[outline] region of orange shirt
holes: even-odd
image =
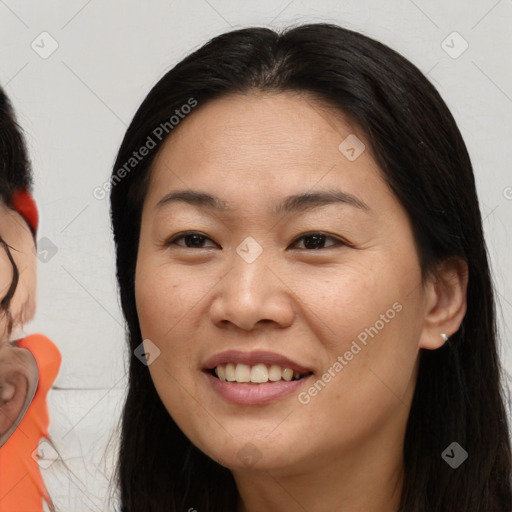
[[[17,342],[17,346],[28,349],[32,354],[37,362],[39,373],[39,382],[33,400],[17,428],[4,445],[0,449],[0,512],[43,512],[43,498],[48,502],[50,501],[38,464],[31,454],[37,449],[41,439],[48,436],[49,419],[46,398],[48,392],[56,378],[61,364],[61,354],[53,342],[45,336],[40,334],[32,334]]]

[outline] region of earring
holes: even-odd
[[[440,334],[444,341],[445,342],[447,342],[449,338],[445,333],[442,333]]]

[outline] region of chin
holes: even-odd
[[[234,471],[277,471],[283,474],[289,473],[291,469],[296,470],[298,462],[297,457],[297,453],[294,453],[294,459],[290,460],[290,453],[288,447],[282,447],[282,452],[277,452],[276,447],[274,443],[266,443],[264,439],[254,439],[247,438],[247,440],[233,440],[222,450],[215,449],[204,451],[206,455],[224,467]]]

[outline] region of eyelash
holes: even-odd
[[[336,237],[334,237],[322,232],[309,232],[301,235],[292,242],[292,246],[302,239],[316,236],[336,242],[336,245],[324,248],[316,249],[309,249],[305,248],[299,250],[304,250],[309,252],[317,250],[323,250],[333,248],[337,246],[352,246],[349,243]],[[192,231],[180,234],[165,242],[165,246],[170,246],[174,245],[181,248],[186,249],[194,249],[194,247],[190,247],[180,246],[176,244],[177,241],[194,235],[206,240],[212,240],[199,232]],[[198,249],[203,249],[203,247],[199,247]]]

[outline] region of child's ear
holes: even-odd
[[[0,336],[10,335],[12,328],[18,327],[31,320],[35,313],[37,284],[36,278],[37,260],[34,238],[28,224],[18,212],[9,208],[2,204],[0,208],[0,237],[4,242],[0,247],[0,302],[5,299],[13,283],[17,280],[15,289],[9,301],[0,313]]]
[[[12,345],[8,342],[0,343],[0,447],[5,443],[20,422],[32,400],[37,387],[38,377],[37,363],[29,351]]]

